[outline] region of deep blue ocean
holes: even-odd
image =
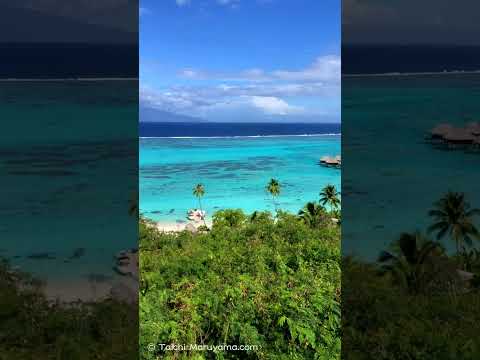
[[[140,123],[140,137],[223,137],[246,136],[262,136],[285,135],[297,135],[334,134],[339,135],[341,128],[340,124],[285,123],[212,123],[207,122],[203,123]]]

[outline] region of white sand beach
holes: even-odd
[[[180,232],[186,230],[193,229],[192,226],[196,229],[203,225],[205,225],[203,221],[192,221],[179,223],[171,221],[156,221],[156,227],[159,231],[164,232]],[[206,226],[210,228],[212,225],[212,219],[205,219]]]
[[[86,279],[76,279],[75,281],[61,280],[52,280],[46,282],[44,289],[46,296],[49,301],[70,302],[78,301],[78,300],[90,302],[91,301],[97,301],[108,296],[112,285],[111,281],[101,282],[93,282]]]
[[[130,277],[120,275],[106,281],[97,281],[86,279],[77,279],[73,281],[63,280],[54,280],[46,282],[44,289],[46,296],[49,301],[58,301],[62,303],[71,303],[76,301],[91,302],[98,301],[109,297],[113,297],[126,302],[135,302],[138,295],[138,281]]]

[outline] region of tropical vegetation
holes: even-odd
[[[72,360],[95,359],[109,360],[114,359],[123,360],[132,359],[138,357],[138,318],[136,306],[132,306],[110,299],[94,303],[78,302],[70,304],[53,303],[46,298],[42,290],[42,283],[28,275],[12,270],[7,261],[3,260],[0,264],[0,359],[32,360],[30,359],[47,360],[67,359]]]
[[[390,248],[381,252],[376,263],[365,262],[351,257],[344,258],[342,265],[342,358],[347,359],[480,359],[480,344],[477,339],[480,328],[480,258],[476,246],[475,215],[479,213],[470,207],[463,193],[449,192],[435,203],[429,214],[433,221],[427,232],[436,236],[432,239],[422,232],[404,233],[394,240]],[[449,239],[455,246],[455,252],[448,251],[449,243],[442,242]]]
[[[334,185],[330,184],[329,184],[324,187],[320,193],[320,202],[323,206],[327,205],[329,206],[334,210],[338,209],[340,205],[340,196],[339,198],[340,193],[339,193]]]
[[[429,215],[434,219],[434,223],[428,228],[429,232],[436,232],[436,238],[440,240],[448,235],[455,243],[457,256],[460,255],[460,249],[466,245],[471,247],[474,240],[478,240],[480,234],[473,222],[473,217],[480,214],[480,209],[474,208],[472,209],[470,204],[465,198],[463,193],[449,191],[447,194],[434,204],[434,209],[430,210]]]
[[[333,221],[327,210],[317,203],[313,203],[314,211],[308,211],[313,205],[306,205],[306,211],[296,215],[279,210],[274,213],[257,211],[249,215],[238,209],[228,209],[216,212],[213,216],[211,228],[207,231],[171,233],[160,232],[144,219],[140,219],[140,353],[142,359],[329,359],[340,359],[340,300],[341,296],[340,275],[340,227]],[[237,351],[229,348],[218,351],[202,351],[191,349],[168,351],[159,344],[194,344],[208,347],[222,345],[253,346],[247,350]],[[274,198],[280,194],[279,182],[273,178],[267,187]]]
[[[277,179],[272,178],[267,185],[266,190],[272,197],[272,200],[274,204],[275,210],[277,210],[277,207],[276,198],[280,195],[281,191],[281,185]]]

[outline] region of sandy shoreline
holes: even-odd
[[[203,221],[191,221],[179,223],[180,222],[170,221],[154,221],[155,225],[155,226],[159,231],[168,233],[169,232],[180,232],[186,230],[189,224],[193,226],[198,229],[199,226],[205,225]],[[211,227],[212,225],[212,220],[210,219],[206,219],[206,223],[207,227]]]
[[[65,303],[69,303],[77,301],[94,302],[102,300],[111,297],[116,297],[121,300],[125,300],[129,302],[133,302],[138,293],[138,281],[129,276],[124,276],[118,275],[111,279],[104,281],[94,281],[86,279],[62,280],[52,280],[46,281],[43,291],[48,301],[57,301]]]

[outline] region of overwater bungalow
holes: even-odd
[[[334,157],[326,156],[324,156],[320,159],[319,164],[323,166],[330,167],[340,168],[341,166],[341,157],[342,156],[338,155]]]
[[[471,122],[467,124],[466,129],[469,133],[475,136],[479,137],[480,135],[480,123],[478,122]]]
[[[447,143],[452,144],[461,144],[465,145],[472,144],[476,139],[476,137],[469,132],[469,131],[464,128],[452,128],[450,131],[445,134],[443,138]]]
[[[430,131],[430,135],[429,138],[432,139],[443,139],[444,136],[454,127],[449,124],[445,123],[443,123],[436,126]]]
[[[446,146],[451,149],[458,148],[478,148],[478,144],[480,140],[480,124],[477,122],[472,122],[463,127],[455,127],[449,124],[444,123],[436,126],[431,130],[429,135],[426,138],[436,145]]]

